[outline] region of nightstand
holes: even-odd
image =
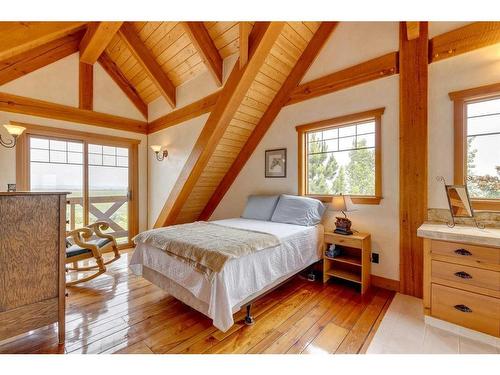
[[[352,235],[342,235],[331,232],[325,232],[324,236],[325,252],[330,244],[335,244],[337,248],[341,247],[341,254],[333,258],[327,257],[323,251],[323,282],[325,283],[332,277],[343,279],[359,284],[360,288],[361,294],[365,293],[368,289],[370,285],[371,261],[371,236],[367,233],[356,233]]]

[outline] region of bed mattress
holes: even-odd
[[[264,221],[236,218],[214,221],[215,223],[232,227],[259,231],[272,234],[280,238],[280,244],[237,259],[229,260],[219,274],[210,282],[207,277],[188,264],[169,255],[165,252],[150,245],[138,243],[130,262],[130,268],[136,275],[142,275],[144,270],[153,270],[157,275],[152,281],[180,300],[203,313],[212,319],[214,326],[223,331],[227,331],[233,324],[233,313],[239,310],[245,302],[302,269],[321,259],[323,231],[322,225],[308,227]]]

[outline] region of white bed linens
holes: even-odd
[[[276,235],[280,240],[280,245],[259,251],[246,256],[228,261],[221,272],[217,274],[212,283],[205,276],[190,265],[171,256],[161,250],[146,244],[138,243],[130,262],[130,268],[135,274],[142,275],[142,265],[150,268],[178,284],[189,292],[192,296],[178,296],[187,304],[195,298],[207,306],[206,311],[200,311],[212,319],[214,326],[223,331],[227,331],[233,324],[233,313],[239,310],[246,299],[264,289],[277,280],[304,268],[320,259],[321,253],[323,230],[322,225],[309,227],[265,221],[236,218],[214,221],[215,223],[232,227],[260,231]],[[194,308],[200,310],[198,302]],[[176,289],[178,295],[180,288]]]

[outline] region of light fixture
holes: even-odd
[[[338,195],[332,197],[331,206],[333,211],[340,211],[345,217],[336,217],[336,221],[335,223],[336,229],[333,231],[336,233],[346,235],[350,235],[354,232],[351,231],[351,221],[348,219],[346,214],[347,208],[344,195]]]
[[[11,137],[12,135],[12,140],[8,141],[4,141],[0,134],[0,144],[5,147],[8,148],[12,148],[16,145],[17,141],[17,138],[22,134],[25,129],[24,127],[13,125],[8,125],[6,124],[2,126],[4,126]]]
[[[156,158],[158,161],[162,161],[163,160],[168,156],[168,152],[166,149],[162,151],[162,146],[160,145],[150,145],[151,149],[155,152]]]

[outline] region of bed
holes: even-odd
[[[131,271],[143,277],[166,291],[179,300],[211,318],[215,327],[225,332],[234,324],[233,314],[251,302],[299,272],[305,269],[320,259],[323,245],[323,227],[320,223],[308,226],[262,220],[242,218],[234,218],[210,222],[216,225],[273,235],[279,240],[278,244],[237,258],[228,260],[221,269],[210,278],[194,266],[150,243],[138,242],[130,262]],[[251,316],[248,310],[247,318]]]

